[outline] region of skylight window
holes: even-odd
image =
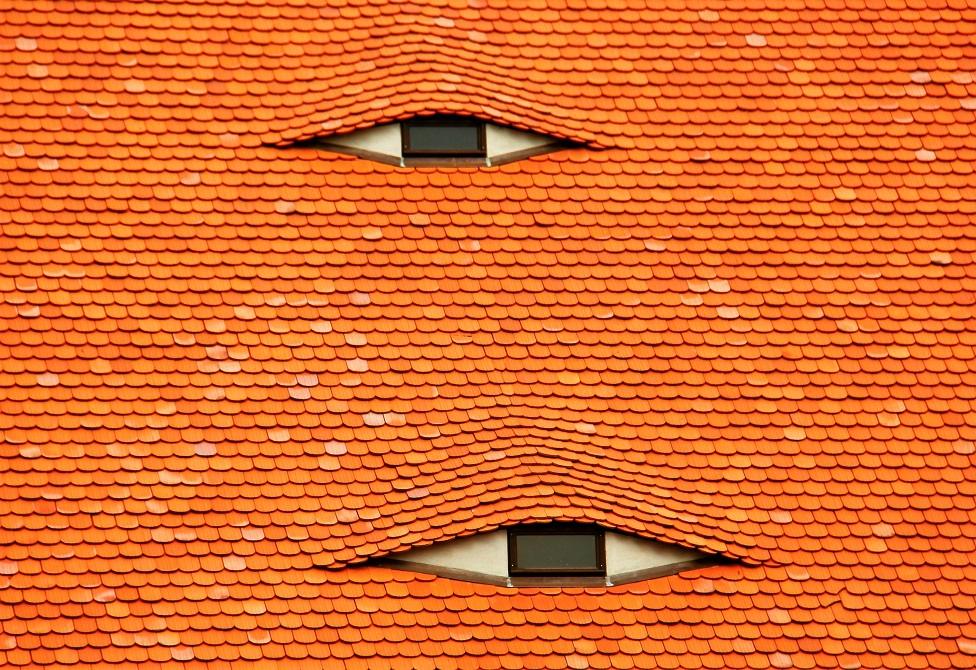
[[[485,123],[477,120],[455,117],[434,116],[417,118],[401,123],[402,153],[403,157],[448,158],[462,157],[473,158],[482,158],[486,156],[486,140]]]

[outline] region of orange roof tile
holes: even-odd
[[[511,3],[506,0],[163,2],[39,3],[13,0],[0,27],[0,668],[471,668],[976,668],[976,439],[973,290],[976,285],[976,54],[971,45],[976,12],[964,3],[707,3]],[[367,558],[528,520],[581,520],[733,557],[737,563],[611,588],[510,589],[376,567]],[[399,168],[323,151],[297,142],[430,112],[464,114],[573,141],[576,147],[494,168]]]

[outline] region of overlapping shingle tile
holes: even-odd
[[[973,298],[976,281],[973,9],[962,3],[804,5],[796,2],[683,5],[463,2],[361,3],[254,0],[242,3],[13,3],[0,26],[0,324],[0,667],[383,668],[961,668],[976,666]],[[578,519],[730,556],[739,563],[611,589],[503,589],[378,568],[368,558],[525,520]],[[585,146],[490,169],[401,169],[291,144],[431,111],[463,113],[572,140]]]

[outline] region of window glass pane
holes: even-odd
[[[523,570],[546,569],[597,569],[597,539],[594,535],[580,534],[519,534],[515,536],[518,564],[517,568]]]
[[[409,137],[409,145],[411,150],[429,152],[435,151],[454,152],[462,151],[467,152],[478,152],[479,127],[470,125],[417,125],[408,127]]]

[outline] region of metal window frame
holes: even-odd
[[[487,158],[486,135],[486,123],[480,120],[461,117],[441,116],[431,116],[405,120],[400,122],[401,130],[401,141],[402,157],[410,158]],[[431,150],[413,149],[410,145],[410,129],[417,126],[441,126],[472,127],[477,130],[477,138],[478,148],[474,150]]]
[[[601,527],[562,523],[553,523],[551,524],[534,524],[508,528],[508,561],[509,573],[511,577],[533,576],[537,577],[546,576],[606,576],[605,532]],[[589,568],[566,568],[562,567],[546,568],[519,568],[519,562],[516,538],[521,535],[582,535],[595,537],[596,543],[596,566]]]

